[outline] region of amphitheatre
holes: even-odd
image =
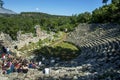
[[[79,23],[74,29],[73,31],[56,33],[52,31],[49,32],[49,33],[45,30],[41,30],[41,25],[35,25],[34,27],[35,37],[33,33],[22,33],[22,31],[18,31],[17,34],[17,40],[13,40],[9,34],[1,32],[0,35],[0,47],[2,46],[9,47],[13,56],[18,57],[22,56],[22,57],[27,59],[30,60],[34,60],[37,62],[43,58],[44,57],[46,58],[45,59],[42,64],[42,66],[36,66],[39,68],[33,69],[29,69],[28,73],[24,74],[25,73],[18,73],[16,72],[8,74],[0,74],[0,80],[119,80],[120,78],[120,24],[118,23]],[[70,58],[70,60],[59,60],[59,58],[50,56],[47,58],[41,54],[31,54],[33,53],[41,51],[39,50],[44,50],[52,53],[55,49],[56,48],[52,48],[57,44],[62,44],[62,42],[65,42],[74,45],[77,49],[79,54],[77,54],[74,58]],[[46,68],[49,68],[49,74],[46,74],[42,71]],[[55,62],[50,62],[55,59]],[[41,47],[42,45],[42,49],[40,49]],[[0,72],[2,72],[1,68]],[[68,49],[63,49],[66,50]],[[69,49],[68,50],[70,53]],[[74,51],[73,54],[74,56]],[[68,56],[63,56],[66,57]],[[0,62],[2,61],[1,59]]]
[[[43,75],[42,71],[33,70],[31,69],[29,73],[25,74],[28,75],[32,74],[32,76],[31,76],[33,79],[34,80],[34,77],[37,76],[37,77],[41,76],[42,77],[46,80],[62,79],[67,80],[65,79],[69,80],[74,79],[74,78],[80,80],[87,80],[97,79],[100,77],[107,78],[108,80],[111,75],[113,78],[114,79],[119,79],[120,70],[120,54],[119,56],[120,50],[120,25],[116,24],[79,24],[78,27],[76,27],[74,31],[67,34],[65,42],[66,41],[73,43],[81,49],[81,51],[80,55],[76,58],[72,60],[67,62],[63,62],[57,63],[53,66],[51,67],[50,68],[51,71],[49,76],[44,76],[44,73]],[[9,80],[7,79],[9,78],[14,78],[18,77],[19,78],[23,78],[19,80],[27,80],[27,78],[24,78],[25,75],[21,74],[18,74],[21,76],[17,76],[17,73],[12,73],[9,75],[6,76],[8,77],[2,77],[0,78],[5,78],[5,80]],[[93,26],[97,26],[98,27],[93,27]],[[12,77],[11,76],[11,75],[15,75]],[[16,80],[18,79],[14,79]]]

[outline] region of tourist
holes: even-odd
[[[22,69],[23,73],[27,73],[28,71],[28,66],[25,64],[23,64]]]
[[[22,64],[20,64],[19,68],[17,70],[18,73],[21,73],[23,71]]]
[[[44,70],[46,75],[48,75],[50,72],[49,68],[45,68],[45,70]]]
[[[2,60],[5,60],[5,53],[2,53]]]
[[[3,45],[2,49],[3,53],[6,53],[7,52],[5,47]]]
[[[10,54],[10,51],[8,47],[6,48],[7,54]]]
[[[29,68],[33,68],[33,62],[31,60],[30,63],[28,65]]]
[[[10,68],[11,70],[11,72],[15,72],[15,69],[13,61]]]
[[[6,60],[3,60],[2,67],[2,73],[4,74],[8,73],[6,71],[6,67],[7,63]]]
[[[36,68],[36,64],[37,63],[33,62],[32,67],[33,68],[35,69]]]
[[[10,74],[11,72],[11,67],[12,63],[9,59],[7,62],[6,68],[7,74]]]
[[[37,66],[38,64],[34,62],[30,61],[29,63],[27,59],[23,59],[22,57],[16,58],[15,57],[11,55],[13,57],[5,57],[5,54],[2,54],[2,60],[3,58],[2,62],[1,66],[2,64],[2,73],[5,74],[9,74],[13,72],[15,72],[22,73],[20,72],[25,73],[27,73],[29,68],[33,68],[34,69],[39,68]],[[47,75],[49,71],[49,69],[48,71],[46,67],[45,71]],[[39,65],[41,64],[40,62]]]
[[[15,68],[15,71],[20,72],[21,62],[20,64],[17,60],[14,64]]]
[[[42,63],[43,62],[39,61],[38,66],[40,67]]]

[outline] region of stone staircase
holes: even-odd
[[[96,72],[98,76],[97,77],[96,79],[101,80],[99,79],[104,80],[104,79],[113,80],[118,80],[120,77],[120,45],[120,25],[116,24],[80,24],[74,31],[68,34],[67,39],[68,42],[71,42],[78,46],[81,50],[81,52],[79,56],[75,59],[73,61],[77,63],[77,66],[81,66],[85,64],[90,64],[92,65],[91,69],[87,70],[85,70],[91,73],[95,73]],[[89,78],[89,80],[93,80],[91,79]],[[108,79],[109,78],[111,79]]]
[[[80,24],[73,32],[69,33],[67,37],[66,36],[66,41],[74,43],[77,46],[81,49],[81,52],[79,56],[75,59],[71,61],[65,62],[61,62],[57,63],[54,65],[49,67],[50,71],[50,73],[49,75],[45,75],[43,72],[36,69],[30,69],[28,73],[26,74],[12,73],[8,75],[4,75],[0,74],[0,79],[3,80],[119,80],[120,78],[120,26],[117,24]]]

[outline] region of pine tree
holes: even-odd
[[[107,5],[108,0],[103,0],[102,3],[106,5]]]

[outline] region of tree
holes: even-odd
[[[78,23],[89,23],[91,18],[91,13],[87,12],[83,13],[82,13],[78,15],[77,20]]]
[[[112,0],[112,3],[114,4],[118,3],[116,4],[120,3],[120,0]]]
[[[108,0],[103,0],[102,3],[106,5],[107,5]]]

